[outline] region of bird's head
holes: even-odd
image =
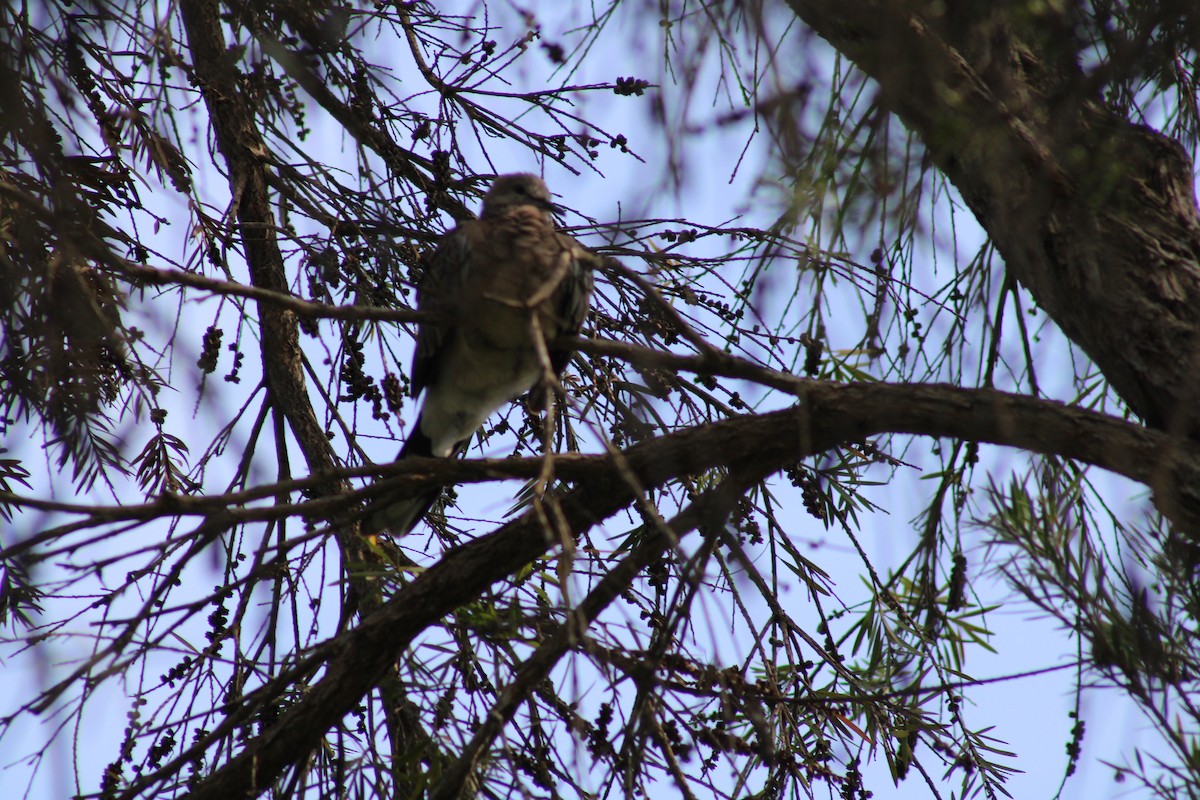
[[[519,173],[497,177],[483,200],[482,217],[486,218],[500,216],[515,208],[523,206],[533,206],[549,215],[559,210],[551,200],[550,192],[541,178],[533,174]]]

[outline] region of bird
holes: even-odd
[[[433,312],[433,320],[419,323],[410,375],[412,397],[425,393],[418,417],[396,460],[412,457],[449,457],[463,454],[476,431],[498,408],[546,382],[545,353],[554,376],[560,375],[574,351],[562,338],[579,332],[589,309],[597,257],[571,237],[558,231],[553,215],[557,209],[543,180],[534,174],[520,173],[497,176],[483,199],[480,217],[463,222],[443,237],[431,255],[417,291],[417,310]],[[366,511],[362,532],[372,536],[386,530],[394,536],[404,536],[418,524],[440,492],[440,487],[418,497],[398,499],[380,498]]]

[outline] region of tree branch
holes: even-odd
[[[453,800],[462,796],[483,753],[513,718],[520,707],[547,677],[562,657],[581,640],[584,631],[612,601],[628,588],[643,569],[676,545],[681,538],[702,525],[722,525],[744,491],[766,475],[735,474],[701,496],[667,523],[667,531],[654,529],[618,564],[609,570],[577,607],[570,610],[565,621],[522,665],[461,753],[447,769],[429,795],[430,800]]]
[[[189,0],[180,6],[195,71],[219,149],[229,168],[229,182],[253,286],[279,294],[289,294],[284,260],[275,235],[277,228],[273,214],[264,160],[267,150],[226,53],[225,39],[220,25],[220,5],[213,0]],[[311,473],[330,473],[335,465],[329,443],[308,398],[303,372],[297,320],[294,311],[263,303],[258,307],[264,369],[273,407],[287,418],[290,428],[299,443]],[[344,487],[329,487],[335,492]]]
[[[777,412],[728,420],[644,442],[625,452],[625,467],[646,490],[683,476],[726,466],[766,475],[810,455],[881,433],[896,432],[990,442],[1083,461],[1112,470],[1152,487],[1158,507],[1184,531],[1200,532],[1200,454],[1160,433],[1092,412],[1042,400],[987,390],[966,390],[944,385],[849,385],[793,380],[801,405]],[[196,787],[191,800],[248,795],[262,790],[287,768],[303,761],[331,727],[355,706],[394,660],[425,628],[545,553],[552,546],[534,509],[499,530],[456,549],[417,578],[359,626],[317,651],[329,659],[324,676],[274,727]],[[587,480],[561,498],[564,517],[576,537],[635,500],[622,471],[607,463],[603,470],[587,466]],[[583,477],[583,471],[572,474],[572,466],[589,462],[563,455],[556,465],[561,478]],[[461,462],[452,468],[463,472],[491,468],[492,463]],[[520,471],[536,472],[540,459],[525,459]],[[307,661],[296,667],[310,673],[315,667]],[[197,758],[190,750],[179,758]],[[136,797],[138,786],[124,796]]]
[[[208,110],[217,145],[228,166],[229,182],[253,286],[279,294],[288,294],[287,272],[276,235],[267,170],[267,148],[226,49],[219,4],[213,0],[185,0],[180,6],[197,81]],[[304,456],[310,473],[332,476],[338,463],[308,395],[296,311],[271,303],[258,304],[263,369],[273,409],[283,415]],[[380,687],[394,757],[410,749],[434,757],[437,753],[433,738],[413,724],[417,712],[398,681],[393,663],[391,673],[376,671],[372,684]],[[358,534],[357,525],[337,529],[344,562],[383,564],[382,560]],[[381,603],[378,590],[367,577],[350,574],[346,610],[369,613]],[[345,481],[332,479],[315,492],[328,496],[345,494],[349,487]]]
[[[938,166],[957,187],[1015,275],[1067,335],[1087,352],[1120,396],[1150,425],[1200,439],[1200,386],[1194,378],[1200,368],[1200,219],[1193,187],[1194,168],[1178,143],[1109,111],[1075,62],[1076,53],[1035,51],[1014,27],[1010,8],[1002,4],[939,4],[898,0],[788,0],[797,15],[880,84],[880,100],[922,138]],[[1053,10],[1029,25],[1057,23]]]

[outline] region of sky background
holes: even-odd
[[[696,223],[767,226],[779,212],[779,189],[766,135],[752,136],[753,119],[715,124],[727,116],[714,53],[701,61],[689,99],[667,83],[662,72],[661,32],[627,6],[614,16],[596,47],[612,57],[586,59],[570,82],[583,85],[632,74],[661,84],[667,116],[688,133],[670,138],[653,120],[650,99],[588,94],[581,100],[580,116],[602,119],[610,132],[625,134],[639,159],[602,144],[594,170],[578,174],[533,160],[520,150],[495,160],[498,172],[541,172],[563,203],[598,221],[680,217]],[[1062,776],[1074,702],[1072,669],[1012,680],[1009,676],[1071,664],[1077,656],[1074,641],[988,571],[987,532],[976,529],[965,543],[978,603],[999,606],[986,617],[991,649],[971,648],[966,661],[971,675],[992,682],[969,691],[968,725],[995,724],[993,735],[1017,755],[1008,763],[1023,771],[1006,786],[1015,798],[1054,798]],[[27,794],[29,760],[56,724],[54,715],[19,723],[0,743],[0,787],[37,800],[74,794],[72,771],[92,781],[115,756],[130,707],[119,682],[111,682],[90,699],[81,727],[57,739]],[[1061,793],[1066,799],[1126,796],[1131,785],[1115,785],[1105,761],[1120,762],[1153,734],[1121,692],[1089,689],[1082,702],[1088,728],[1080,768]],[[181,350],[165,371],[171,377],[170,419],[206,427],[230,418],[239,401],[250,399],[254,383],[221,384],[201,393],[194,379],[200,332],[216,320],[232,321],[234,311],[196,292],[182,309]],[[863,516],[860,541],[882,573],[909,554],[915,537],[912,520],[922,511],[935,485],[922,477],[937,462],[923,456],[930,444],[918,442],[904,458],[919,467],[877,477],[890,483],[864,491],[883,510]],[[791,501],[797,539],[811,545],[806,554],[832,575],[839,599],[850,607],[866,596],[859,558],[843,535],[807,516],[784,480],[772,485]],[[983,236],[952,193],[923,209],[940,233],[917,260],[928,272],[929,287],[941,284],[953,263],[973,256]],[[0,645],[0,663],[10,690],[0,695],[0,717],[33,687],[46,688],[88,649],[82,636],[75,651],[66,646],[22,651],[8,643]],[[1047,327],[1036,344],[1040,384],[1046,395],[1069,401],[1074,395],[1074,352],[1056,330]],[[709,637],[713,663],[722,666],[742,662],[746,631],[727,632],[731,611],[725,596],[702,596],[693,620],[712,620],[696,638]],[[313,133],[293,145],[315,158],[356,171],[355,149],[342,129],[310,105],[308,123]],[[58,477],[50,453],[39,453],[34,429],[19,429],[5,444],[12,456],[44,461],[46,473],[35,477],[34,497],[48,490],[64,501],[77,499]],[[827,70],[835,56],[819,44],[790,36],[779,71],[766,70],[779,85],[788,85],[797,72]],[[542,41],[571,42],[582,8],[542,1],[532,7],[543,27]],[[186,208],[166,192],[161,214],[177,223],[161,229],[156,246],[177,259],[191,247]],[[1135,520],[1147,507],[1141,486],[1093,472],[1104,498]],[[460,489],[464,513],[498,515],[511,504],[512,484]],[[847,292],[844,308],[830,307],[831,335],[835,350],[850,347],[862,337],[862,311]],[[866,769],[867,785],[880,797],[911,798],[931,796],[916,773],[893,791],[882,757]],[[197,193],[217,210],[229,203],[226,179],[210,167],[197,163]],[[562,82],[549,59],[534,55],[521,61],[518,89]],[[1028,465],[1019,453],[985,446],[980,461],[1001,482]],[[360,442],[377,462],[390,461],[400,430],[360,430]],[[371,56],[394,67],[400,85],[414,74],[403,49],[381,39]],[[558,674],[577,685],[582,705],[593,704],[604,679],[563,667]],[[216,559],[185,576],[202,597],[222,575]],[[802,590],[786,586],[782,600],[801,622],[817,625]],[[500,42],[520,36],[515,10],[492,8]],[[785,311],[783,292],[758,296],[755,307],[766,320],[775,320]],[[743,393],[758,408],[780,407],[787,401],[748,386]],[[22,514],[11,529],[16,538],[47,523],[35,515]],[[130,487],[98,488],[93,498],[102,503],[129,496]],[[205,478],[208,491],[220,491],[223,481],[220,459]],[[135,453],[146,434],[132,428],[122,433]],[[236,453],[251,420],[236,427],[229,452]],[[151,331],[164,320],[155,312],[138,323]],[[425,539],[418,531],[403,544],[419,552]],[[72,762],[71,740],[82,742],[80,760]],[[333,344],[307,340],[314,355]],[[256,358],[256,343],[246,339],[246,359]],[[854,259],[868,264],[869,241]],[[925,310],[934,329],[939,323],[931,307]],[[107,586],[120,581],[115,572],[103,579]],[[949,798],[957,783],[938,787]],[[732,264],[728,278],[734,279],[742,267]],[[225,360],[211,382],[229,368]],[[473,167],[488,172],[482,157]],[[507,149],[489,142],[495,155]],[[248,280],[243,268],[233,278]],[[263,471],[262,483],[276,477]]]

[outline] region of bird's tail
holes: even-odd
[[[362,532],[366,535],[375,535],[387,530],[394,538],[406,535],[419,523],[442,491],[439,486],[416,496],[402,497],[391,497],[385,494],[374,501],[363,519]],[[397,461],[410,457],[432,457],[432,441],[421,431],[421,422],[419,418],[397,456]]]

